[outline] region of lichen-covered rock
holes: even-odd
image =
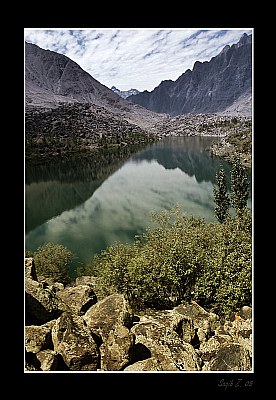
[[[64,361],[70,370],[96,370],[99,366],[99,352],[97,344],[95,342],[90,330],[87,326],[83,318],[66,311],[57,319],[52,331],[52,338],[54,346],[54,350],[58,353],[62,355]]]
[[[252,371],[251,360],[249,353],[249,351],[239,344],[235,343],[231,343],[223,345],[219,348],[215,356],[213,357],[203,366],[202,371]]]
[[[200,345],[200,355],[203,361],[210,361],[212,358],[216,356],[218,352],[221,347],[227,344],[233,343],[233,340],[231,336],[227,335],[213,335],[209,340],[205,342]]]
[[[134,335],[129,331],[132,321],[132,312],[124,296],[117,294],[109,296],[90,307],[83,317],[91,331],[99,338],[101,358],[101,369],[110,370],[121,370],[130,362],[132,355],[132,350],[134,343]]]
[[[201,361],[192,345],[184,342],[170,326],[170,320],[168,317],[162,319],[162,321],[155,319],[151,317],[145,320],[145,316],[142,321],[135,325],[131,330],[135,336],[135,345],[132,366],[128,366],[125,370],[146,370],[146,368],[151,368],[148,370],[169,371],[185,370],[188,371],[198,371],[201,367]],[[146,359],[142,360],[143,354]]]
[[[223,327],[226,333],[231,336],[234,341],[242,346],[249,351],[250,357],[252,357],[252,323],[251,314],[252,310],[250,311],[248,306],[245,313],[244,306],[240,311],[240,312],[235,314],[234,320],[226,321],[225,322]],[[244,319],[239,315],[244,315],[245,317]]]
[[[237,314],[244,320],[250,319],[251,321],[252,317],[252,308],[248,306],[243,306]]]
[[[91,306],[97,302],[97,298],[94,291],[90,285],[76,285],[78,286],[69,287],[64,289],[57,292],[57,297],[61,299],[64,303],[68,305],[72,312],[78,315],[83,315]]]
[[[27,352],[36,353],[40,351],[52,347],[52,336],[51,332],[53,327],[55,323],[55,320],[53,320],[39,326],[34,325],[25,327],[25,348]]]
[[[84,277],[77,280],[74,286],[64,288],[62,284],[36,276],[35,266],[32,258],[27,258],[25,265],[26,310],[25,327],[25,371],[169,371],[250,371],[252,367],[252,307],[244,306],[229,319],[221,323],[217,315],[207,311],[194,302],[178,306],[171,310],[147,310],[139,315],[134,316],[124,296],[115,294],[91,305],[97,299],[94,290],[94,277]]]
[[[26,322],[27,325],[38,324],[43,324],[53,319],[55,319],[61,314],[63,310],[63,306],[60,301],[56,298],[56,292],[42,283],[40,283],[30,278],[25,278],[25,300]]]
[[[129,330],[129,329],[122,325],[121,325],[115,327],[115,329],[110,331],[108,338],[104,342],[100,349],[102,355],[102,359],[101,368],[107,371],[117,371],[121,370],[129,363],[133,356],[133,349],[135,341],[135,337]]]
[[[52,277],[46,277],[42,275],[38,275],[37,278],[38,282],[42,283],[44,288],[50,286],[53,291],[57,292],[64,289],[64,284],[60,282],[56,282]]]
[[[132,317],[133,315],[129,304],[123,295],[118,294],[114,294],[109,296],[98,302],[87,310],[83,317],[89,327],[104,339],[108,337],[110,330],[114,328],[115,325],[122,325],[126,327],[130,327],[132,323]]]
[[[219,318],[216,314],[206,311],[195,302],[193,300],[190,304],[184,305],[180,305],[174,308],[171,313],[172,324],[174,328],[186,342],[191,343],[198,341],[198,345],[199,344],[208,340],[208,338],[212,336],[216,328],[219,324]]]
[[[144,360],[141,360],[127,366],[124,370],[125,371],[140,371],[138,372],[145,371],[143,372],[150,371],[179,371],[179,367],[178,369],[169,359],[160,360],[159,358],[151,357]]]
[[[35,280],[37,280],[36,270],[35,268],[34,259],[31,257],[27,258],[25,258],[25,278],[29,278]]]
[[[42,371],[54,371],[58,370],[58,366],[60,355],[55,351],[50,349],[46,349],[39,352],[35,355],[40,363],[40,367]]]

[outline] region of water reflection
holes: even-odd
[[[215,174],[222,163],[225,168],[228,181],[230,181],[230,168],[228,164],[210,156],[205,150],[211,142],[211,138],[176,138],[154,144],[138,152],[126,161],[107,163],[101,169],[91,168],[90,164],[72,164],[67,173],[65,168],[62,173],[56,167],[56,171],[45,168],[46,178],[42,171],[40,177],[36,169],[36,178],[29,173],[26,191],[26,219],[27,223],[26,248],[34,250],[41,244],[48,241],[60,243],[66,246],[79,257],[79,261],[84,262],[90,261],[95,253],[99,252],[116,241],[132,243],[135,235],[140,234],[150,225],[150,212],[171,208],[178,202],[186,213],[204,217],[208,221],[214,221],[213,187],[215,180]],[[81,172],[78,176],[78,165]]]
[[[211,158],[207,150],[211,142],[219,140],[218,138],[202,137],[180,137],[178,138],[168,138],[165,140],[150,146],[146,149],[134,156],[132,160],[137,160],[138,163],[141,160],[155,160],[167,169],[173,169],[178,168],[190,176],[195,176],[197,182],[208,181],[215,183],[215,175],[221,164],[225,170],[227,177],[230,177],[230,166],[227,162],[215,158]],[[230,181],[228,178],[228,183],[230,186]]]
[[[25,227],[27,233],[53,217],[60,215],[63,211],[72,209],[81,204],[93,195],[96,189],[129,158],[131,154],[140,148],[134,145],[132,149],[125,147],[107,151],[95,151],[91,157],[63,160],[53,163],[26,166],[25,207]]]

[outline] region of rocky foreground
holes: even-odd
[[[97,300],[97,283],[95,277],[85,276],[77,278],[74,285],[65,287],[60,283],[47,281],[42,277],[37,277],[33,258],[25,258],[25,371],[134,371],[252,371],[252,309],[246,305],[229,320],[221,321],[217,315],[204,309],[194,302],[177,306],[170,310],[157,311],[149,310],[138,315],[131,310],[125,298],[119,294],[113,294],[101,300]]]

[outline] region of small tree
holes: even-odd
[[[247,201],[249,194],[249,185],[246,170],[241,165],[240,160],[237,156],[233,162],[232,166],[231,177],[231,203],[238,216],[245,209],[247,205]]]
[[[228,216],[228,212],[230,205],[230,200],[227,191],[226,177],[225,174],[224,169],[221,167],[219,171],[216,174],[216,181],[217,187],[214,187],[213,194],[214,192],[214,200],[216,204],[214,211],[216,217],[220,223],[224,222],[227,216]]]

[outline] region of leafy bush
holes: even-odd
[[[46,277],[46,278],[50,278],[57,282],[60,282],[64,284],[67,284],[71,282],[69,271],[69,265],[73,258],[72,252],[65,247],[59,244],[50,243],[46,243],[38,247],[37,251],[33,252],[34,263],[35,263],[37,275],[42,275]]]
[[[251,215],[248,210],[243,210],[245,211],[234,218],[228,218],[223,224],[209,224],[210,234],[213,235],[213,244],[210,250],[210,254],[206,259],[200,274],[197,279],[194,289],[195,300],[201,302],[206,306],[215,304],[217,313],[227,315],[229,312],[234,311],[243,306],[243,305],[252,305],[252,220]]]
[[[183,215],[178,207],[168,212],[164,211],[153,216],[157,225],[149,229],[131,245],[118,243],[111,246],[94,258],[89,272],[97,275],[105,296],[114,292],[123,293],[127,298],[134,309],[141,309],[149,307],[160,309],[174,306],[183,302],[194,300],[198,301],[203,307],[216,307],[216,311],[220,314],[226,314],[242,306],[251,304],[251,214],[246,211],[233,219],[229,217],[222,223],[207,223],[201,218]]]

